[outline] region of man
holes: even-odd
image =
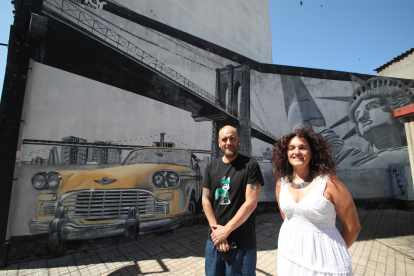
[[[207,165],[204,177],[202,202],[205,214],[209,222],[210,226],[206,248],[206,256],[205,267],[206,275],[255,275],[256,262],[257,256],[255,230],[255,211],[259,196],[261,185],[264,185],[263,177],[258,164],[255,160],[238,153],[240,138],[235,127],[226,126],[220,130],[218,143],[225,156],[212,161]]]

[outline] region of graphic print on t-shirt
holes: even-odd
[[[215,194],[215,198],[216,200],[220,198],[218,197],[221,197],[221,200],[220,205],[227,205],[231,203],[229,197],[230,181],[230,177],[227,177],[227,178],[224,176],[221,182],[221,188],[216,189]]]

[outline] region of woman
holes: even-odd
[[[272,165],[274,166],[273,175],[278,180],[276,186],[276,196],[281,214],[284,221],[279,234],[277,263],[279,276],[288,275],[352,275],[352,269],[348,249],[356,239],[361,228],[354,203],[350,194],[338,178],[333,156],[330,150],[330,145],[317,133],[308,128],[299,128],[293,133],[284,135],[273,148]],[[345,226],[340,234],[336,227],[335,222],[337,213]]]

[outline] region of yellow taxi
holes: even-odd
[[[31,234],[49,233],[49,247],[52,251],[63,247],[66,241],[121,235],[133,238],[140,234],[177,228],[184,223],[192,226],[196,210],[201,210],[202,177],[196,157],[189,150],[174,147],[173,143],[158,143],[153,147],[138,148],[130,152],[121,166],[89,170],[59,170],[36,173],[31,180],[34,188],[41,190],[36,217],[29,222]]]

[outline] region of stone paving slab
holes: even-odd
[[[401,237],[393,238],[383,239],[379,239],[375,240],[386,246],[394,249],[397,250],[403,254],[414,259],[414,235],[413,235],[402,238]]]
[[[79,276],[84,275],[161,275],[200,276],[204,275],[204,253],[207,234],[207,225],[198,225],[192,228],[182,228],[170,236],[165,236],[123,244],[111,247],[72,253],[59,258],[42,259],[12,264],[0,271],[0,276],[21,275]],[[349,249],[354,275],[414,275],[414,212],[409,212],[394,210],[368,210],[358,209],[358,214],[363,228],[357,240]],[[277,275],[277,240],[282,219],[279,213],[257,215],[256,227],[258,252],[256,275]],[[340,230],[344,226],[338,218],[337,226]]]

